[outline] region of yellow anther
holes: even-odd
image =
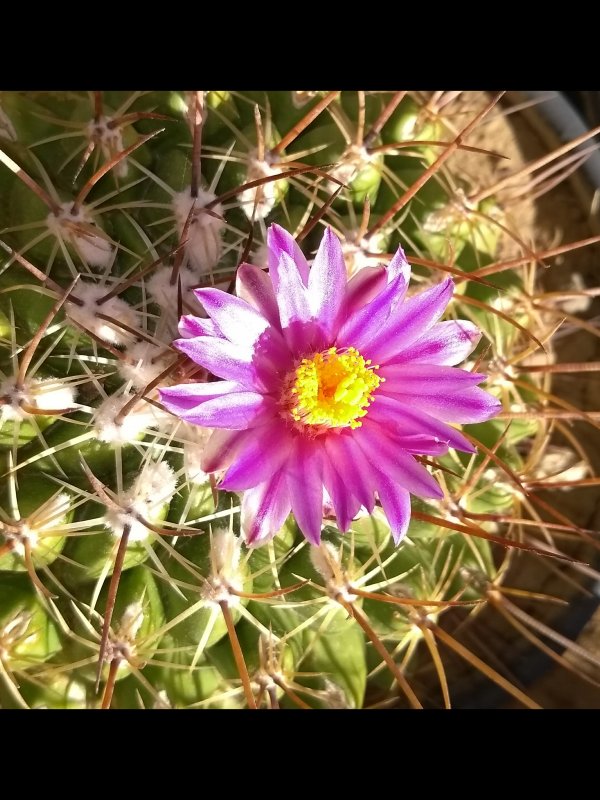
[[[372,393],[383,380],[374,371],[379,365],[371,366],[371,360],[365,360],[355,348],[350,348],[339,354],[337,348],[333,347],[322,353],[317,353],[310,358],[305,358],[290,377],[288,384],[288,395],[292,400],[290,412],[293,419],[307,425],[333,427],[348,427],[355,428],[361,425],[360,418],[366,415],[368,406],[372,400]]]

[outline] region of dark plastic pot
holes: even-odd
[[[568,99],[575,107],[582,116],[586,119],[590,126],[595,127],[600,125],[600,91],[579,91],[577,92],[566,92],[564,93]]]

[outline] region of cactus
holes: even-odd
[[[551,188],[581,163],[586,153],[569,145],[490,186],[478,185],[454,165],[458,155],[474,167],[490,153],[469,144],[469,136],[500,109],[499,97],[474,96],[457,111],[462,93],[304,92],[218,92],[1,93],[0,97],[0,594],[0,707],[198,708],[452,706],[453,690],[449,652],[525,707],[538,705],[519,684],[457,631],[485,614],[508,619],[514,633],[574,670],[556,648],[575,647],[524,606],[522,599],[549,600],[540,586],[514,583],[511,564],[538,563],[584,582],[594,538],[540,493],[546,487],[594,486],[588,459],[564,421],[575,418],[597,427],[596,417],[578,410],[552,390],[557,331],[566,316],[567,331],[590,326],[562,309],[567,295],[546,293],[538,273],[548,259],[581,245],[579,241],[541,253],[522,239],[510,208],[525,193]],[[464,368],[487,376],[484,388],[503,405],[501,415],[460,429],[476,452],[433,453],[418,459],[441,487],[439,500],[412,498],[411,523],[400,545],[381,504],[359,511],[343,534],[327,501],[323,507],[320,543],[303,539],[301,520],[289,515],[273,539],[253,547],[244,540],[239,517],[243,493],[224,489],[206,463],[228,447],[228,438],[174,416],[160,391],[191,382],[211,384],[215,377],[172,346],[180,334],[192,336],[215,330],[193,289],[212,286],[233,293],[240,263],[267,267],[267,228],[275,223],[291,233],[308,259],[312,259],[325,226],[341,239],[347,272],[365,298],[378,271],[402,245],[413,268],[413,286],[421,291],[450,276],[456,286],[444,325],[464,318],[484,333]],[[451,337],[445,364],[459,364],[465,346]],[[433,362],[426,335],[418,340],[420,364]],[[561,430],[571,448],[555,444],[553,430]]]

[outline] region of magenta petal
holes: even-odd
[[[228,470],[220,484],[221,488],[231,491],[242,491],[262,483],[272,476],[290,458],[292,446],[292,440],[286,426],[274,419],[271,423],[253,431],[253,436],[246,441],[242,449],[238,452],[235,462]]]
[[[230,381],[218,381],[216,382],[188,383],[158,389],[161,402],[167,410],[179,416],[184,412],[196,407],[199,403],[232,393],[243,391],[243,387],[238,383]]]
[[[236,292],[238,296],[250,304],[276,328],[280,330],[279,312],[271,280],[266,272],[255,266],[244,262],[238,269],[236,280]]]
[[[414,434],[401,437],[395,437],[393,442],[401,448],[412,454],[438,456],[446,454],[449,448],[448,442],[425,435]]]
[[[403,279],[400,274],[386,286],[371,302],[357,310],[354,314],[350,316],[341,328],[336,339],[337,347],[354,347],[362,352],[362,348],[379,332],[388,318],[392,309],[404,287]]]
[[[173,346],[188,356],[191,360],[205,368],[218,377],[238,382],[247,387],[254,387],[260,384],[254,363],[252,350],[235,345],[226,340],[213,337],[196,337],[192,339],[178,339],[173,342]]]
[[[442,499],[443,491],[424,466],[418,463],[413,456],[399,448],[382,427],[366,419],[363,426],[355,437],[357,443],[373,466],[386,474],[397,484],[411,493],[420,497]]]
[[[303,437],[298,436],[295,443],[295,451],[287,466],[287,479],[292,511],[299,527],[303,534],[312,544],[316,545],[320,543],[323,514],[323,497],[322,458],[320,449]]]
[[[401,275],[406,286],[408,286],[411,274],[411,268],[406,257],[403,249],[399,246],[387,268],[388,278],[388,282],[391,282],[396,276]]]
[[[230,430],[216,429],[212,433],[204,448],[201,460],[201,467],[204,472],[209,473],[225,469],[233,462],[244,443],[248,438],[253,436],[256,429],[246,430]]]
[[[270,539],[279,531],[288,515],[291,507],[286,479],[284,471],[278,471],[268,480],[244,493],[241,508],[241,520],[242,528],[247,544],[256,546]]]
[[[411,512],[410,496],[408,491],[394,484],[392,480],[382,472],[377,473],[377,487],[379,498],[389,524],[392,535],[396,544],[399,544],[406,534],[410,522]]]
[[[254,343],[266,329],[270,327],[269,321],[245,301],[214,288],[204,288],[193,291],[196,297],[214,322],[228,340],[235,344],[246,345]],[[277,332],[271,330],[272,335]]]
[[[349,317],[379,294],[386,285],[388,273],[385,267],[381,266],[365,267],[361,269],[348,281],[346,289],[346,300],[344,308],[344,316]]]
[[[323,463],[323,482],[328,493],[332,501],[336,516],[338,528],[343,532],[347,531],[353,518],[355,517],[361,505],[358,499],[355,498],[348,489],[345,479],[340,474],[326,452],[324,452]]]
[[[282,327],[286,328],[293,322],[305,322],[311,319],[311,312],[308,299],[308,291],[302,282],[294,261],[286,253],[282,253],[280,260],[279,288],[276,293]]]
[[[436,393],[427,394],[423,393],[394,394],[394,398],[403,404],[411,406],[415,404],[426,413],[446,422],[465,423],[474,423],[486,421],[497,415],[502,408],[501,402],[496,398],[478,387],[469,387],[459,392],[443,395]]]
[[[308,282],[308,302],[313,316],[326,336],[331,336],[337,327],[337,319],[345,298],[347,279],[347,274],[340,242],[331,229],[327,228],[321,242],[310,271]]]
[[[394,436],[398,436],[426,434],[434,438],[447,443],[453,448],[470,453],[474,453],[475,449],[472,445],[460,432],[418,408],[414,402],[405,403],[396,398],[386,397],[380,394],[376,394],[374,402],[369,408],[368,417],[374,421],[379,422],[384,428],[388,428]]]
[[[207,427],[241,430],[247,428],[253,423],[257,424],[259,420],[267,414],[275,414],[275,402],[270,398],[254,392],[238,392],[207,400],[188,410],[177,413],[183,420],[190,423]]]
[[[461,392],[485,380],[487,375],[470,372],[453,367],[423,364],[387,364],[377,372],[385,380],[379,391],[384,394],[421,395],[425,394],[438,395]]]
[[[349,490],[366,509],[370,514],[374,507],[374,490],[370,466],[365,460],[362,452],[352,437],[352,433],[342,433],[338,435],[332,434],[325,438],[324,446],[331,463],[335,464],[339,472],[343,474]]]
[[[464,320],[449,320],[436,324],[427,332],[411,345],[389,361],[389,363],[405,363],[414,362],[453,366],[463,361],[475,348],[481,337],[481,331],[471,322]]]
[[[309,305],[307,289],[302,282],[299,274],[292,259],[284,251],[280,258],[280,279],[277,297],[283,334],[291,350],[296,353],[306,350],[313,341],[316,327],[312,321],[312,315]]]
[[[211,319],[198,317],[193,315],[183,315],[179,322],[178,329],[181,336],[185,338],[191,338],[201,336],[208,336],[221,337],[222,333],[218,327]]]
[[[384,326],[379,329],[368,345],[368,356],[376,363],[382,364],[390,360],[403,350],[432,326],[444,312],[452,296],[454,285],[452,280],[449,278],[435,286],[407,299],[395,312]]]
[[[309,267],[305,257],[291,234],[277,224],[272,224],[268,230],[267,235],[267,240],[269,251],[269,272],[276,295],[280,292],[281,270],[281,258],[284,253],[294,263],[301,282],[306,288],[309,278]]]

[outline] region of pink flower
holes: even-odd
[[[446,423],[474,423],[492,418],[501,408],[498,400],[476,386],[485,376],[455,368],[476,346],[481,333],[470,321],[439,321],[451,298],[454,286],[451,278],[406,299],[410,268],[400,247],[389,265],[363,268],[348,282],[340,242],[330,230],[326,230],[311,268],[291,235],[275,224],[268,230],[269,274],[250,264],[242,264],[237,275],[237,298],[212,288],[195,291],[210,319],[183,316],[176,347],[223,381],[187,384],[161,389],[163,406],[189,423],[216,428],[205,450],[202,467],[206,473],[226,470],[220,487],[242,493],[242,527],[248,544],[262,543],[277,533],[291,510],[308,541],[319,544],[322,524],[324,489],[331,500],[340,530],[346,531],[362,506],[371,513],[378,497],[397,543],[405,535],[410,519],[410,493],[427,498],[441,498],[442,490],[427,469],[414,458],[415,454],[439,456],[451,447],[468,452],[475,452],[466,437]]]

